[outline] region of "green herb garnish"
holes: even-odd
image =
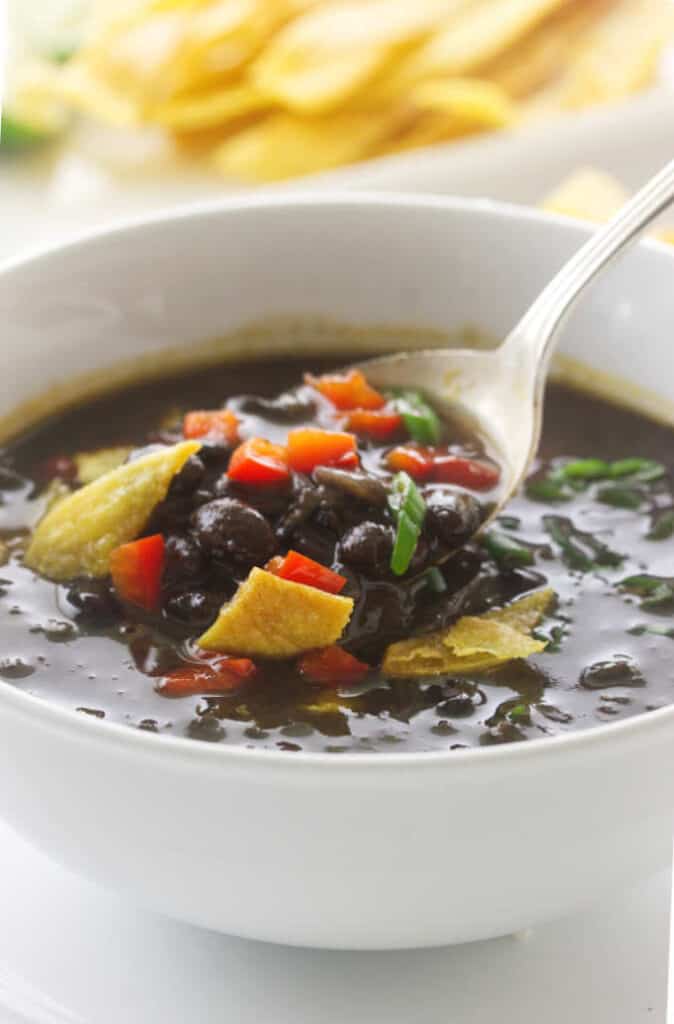
[[[417,546],[426,511],[426,506],[423,498],[411,477],[406,472],[400,472],[393,478],[389,499],[389,505],[396,519],[397,529],[390,564],[391,570],[395,575],[402,576],[408,569]]]
[[[507,534],[497,530],[489,530],[484,537],[483,542],[485,547],[493,559],[503,568],[513,568],[533,565],[536,561],[533,551]]]
[[[632,480],[645,483],[652,482],[660,478],[666,473],[665,465],[650,459],[633,457],[611,462],[610,467],[610,476],[614,478],[621,478],[628,477]]]
[[[641,606],[647,608],[664,608],[674,604],[674,577],[664,577],[647,574],[637,574],[620,581],[620,587],[637,596],[641,597]]]
[[[616,567],[622,563],[624,557],[590,534],[576,528],[569,518],[553,515],[545,515],[542,520],[545,530],[560,547],[563,561],[572,569],[584,572],[597,567]]]
[[[594,480],[604,478],[610,475],[610,467],[608,463],[603,460],[595,458],[587,458],[573,461],[564,465],[559,471],[562,477],[569,480],[573,480],[578,479],[584,481]]]
[[[418,443],[431,445],[439,442],[441,434],[441,426],[439,417],[420,392],[411,390],[393,392],[393,406],[402,417],[406,428],[412,439]]]
[[[608,485],[599,489],[597,493],[597,500],[603,503],[617,508],[628,509],[637,509],[642,505],[643,499],[643,494],[637,489],[625,486],[615,485]]]

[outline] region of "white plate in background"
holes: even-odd
[[[356,188],[449,193],[535,204],[566,175],[580,166],[595,165],[619,177],[628,187],[635,188],[670,158],[674,150],[674,95],[663,87],[622,104],[558,117],[541,126],[513,133],[495,134],[392,156],[274,187],[284,189]],[[114,173],[110,165],[93,159],[92,153],[124,147],[125,136],[105,135],[105,140],[86,134],[76,146],[66,148],[60,156],[13,157],[0,162],[0,259],[23,248],[56,239],[111,220],[201,199],[227,195],[242,189],[200,169],[173,163],[155,162],[151,143],[145,161],[140,153],[136,172]]]

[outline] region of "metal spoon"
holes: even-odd
[[[502,469],[501,486],[493,518],[520,485],[537,451],[541,431],[544,388],[551,356],[566,318],[589,283],[621,254],[631,247],[652,222],[674,199],[674,164],[673,160],[654,177],[603,227],[596,232],[549,282],[502,344],[494,351],[460,349],[420,351],[372,359],[360,365],[377,387],[420,388],[440,407],[448,404],[482,436],[491,441]]]

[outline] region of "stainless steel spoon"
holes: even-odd
[[[361,365],[375,386],[389,388],[420,388],[440,407],[448,404],[480,434],[491,442],[502,467],[501,488],[493,518],[520,485],[536,453],[540,440],[544,386],[551,357],[565,320],[590,282],[619,256],[633,245],[652,222],[674,199],[674,164],[673,160],[654,177],[603,227],[594,234],[551,280],[500,346],[489,351],[462,349],[419,351],[372,359]]]

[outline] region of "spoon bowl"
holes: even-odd
[[[497,499],[480,528],[493,519],[520,486],[536,454],[541,434],[544,389],[551,358],[566,318],[594,278],[628,250],[674,199],[674,159],[649,181],[567,261],[544,288],[502,344],[494,350],[456,349],[405,352],[364,362],[361,367],[379,388],[413,388],[423,390],[436,405],[448,408],[489,444],[502,470]]]

